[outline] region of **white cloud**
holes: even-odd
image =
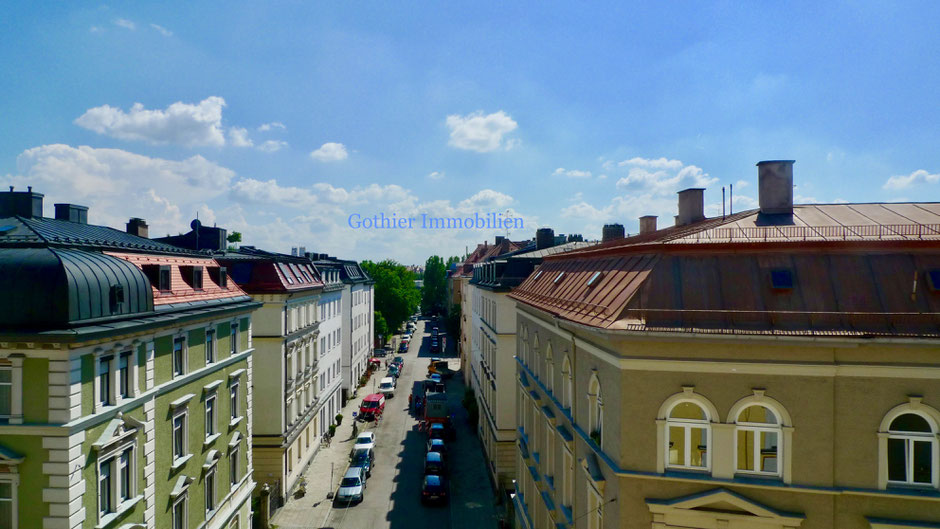
[[[593,175],[590,171],[576,170],[567,170],[563,168],[559,167],[553,172],[553,176],[566,176],[564,177],[579,179],[589,178]]]
[[[482,208],[497,209],[502,209],[513,203],[514,199],[510,196],[506,194],[489,189],[485,189],[478,192],[469,198],[460,202],[458,207],[466,209],[478,209]]]
[[[672,160],[664,158],[652,159],[648,159],[639,157],[635,157],[628,160],[625,160],[618,163],[619,167],[639,167],[653,169],[661,169],[674,170],[682,168],[684,164],[678,160]]]
[[[47,207],[56,202],[78,203],[90,207],[89,216],[91,222],[120,227],[133,215],[147,219],[154,237],[187,229],[188,222],[200,207],[225,193],[235,177],[235,173],[198,155],[179,161],[148,157],[117,149],[98,149],[86,146],[75,147],[59,144],[50,144],[26,150],[17,157],[18,176],[8,176],[8,184],[23,187],[30,185],[44,193]]]
[[[246,128],[232,127],[228,131],[229,142],[230,142],[232,146],[239,147],[249,147],[253,146],[253,142],[248,136],[248,132]]]
[[[519,125],[507,114],[503,110],[484,116],[482,112],[471,113],[465,116],[455,115],[448,115],[445,122],[450,130],[450,137],[449,144],[457,148],[479,152],[490,152],[503,147],[507,150],[518,144],[518,141],[508,140],[504,145],[503,136],[515,130]]]
[[[446,173],[437,171],[432,171],[428,176],[429,179],[436,180],[440,180],[444,178]]]
[[[898,175],[890,177],[883,186],[884,189],[895,190],[905,189],[915,184],[923,183],[934,184],[940,182],[940,173],[930,173],[924,169],[919,169],[908,175]]]
[[[288,145],[287,141],[273,140],[266,140],[258,146],[258,149],[264,152],[275,152],[287,147]]]
[[[165,144],[170,143],[188,146],[221,146],[226,143],[221,123],[222,109],[225,105],[224,99],[217,96],[211,96],[197,104],[190,104],[179,102],[173,103],[165,110],[148,110],[140,103],[135,103],[129,112],[107,105],[91,108],[73,122],[79,126],[98,133],[124,140],[140,140],[155,144]]]
[[[620,162],[621,166],[629,168],[627,176],[619,179],[616,185],[618,189],[649,192],[655,195],[669,195],[686,188],[695,187],[703,188],[718,181],[717,178],[712,178],[699,167],[692,165],[684,166],[679,160],[667,160],[663,158],[656,160],[646,160],[637,158],[624,162]],[[637,164],[636,160],[643,160]]]
[[[168,29],[156,24],[152,23],[151,22],[150,27],[152,28],[159,32],[159,33],[165,37],[169,37],[173,35],[172,31],[168,30]]]
[[[119,18],[114,20],[114,24],[120,27],[131,30],[136,30],[136,24],[132,21],[123,18]]]
[[[342,143],[326,142],[319,148],[310,153],[311,158],[324,162],[342,161],[348,158],[348,154],[345,146]]]
[[[261,132],[271,131],[276,128],[283,129],[281,130],[286,130],[286,126],[280,122],[271,122],[260,125],[257,130]]]

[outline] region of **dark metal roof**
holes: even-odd
[[[36,328],[60,326],[153,311],[153,298],[150,284],[144,273],[132,263],[102,253],[66,248],[0,248],[0,328]]]
[[[37,245],[60,246],[99,250],[119,250],[124,251],[184,255],[196,255],[196,252],[127,233],[113,228],[42,217],[36,218],[18,217],[0,218],[0,226],[15,226],[13,230],[6,232],[0,232],[0,246],[20,246]]]

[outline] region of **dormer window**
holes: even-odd
[[[142,268],[150,283],[160,291],[166,292],[171,290],[171,273],[169,265],[143,265]]]
[[[785,269],[777,269],[770,272],[771,285],[774,290],[779,290],[783,291],[788,290],[792,290],[794,285],[792,271]]]
[[[220,287],[223,288],[227,288],[227,282],[228,276],[226,267],[213,267],[209,269],[210,278]]]
[[[161,265],[159,269],[159,274],[158,289],[161,291],[171,291],[172,284],[171,281],[171,267],[167,265]]]
[[[199,290],[203,289],[203,267],[193,267],[192,274],[192,285],[194,289]]]

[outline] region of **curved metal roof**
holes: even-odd
[[[143,271],[130,262],[97,252],[60,248],[0,248],[0,328],[28,328],[58,326],[141,313],[153,312],[153,296],[151,286]]]

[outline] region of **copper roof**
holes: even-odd
[[[550,257],[510,295],[518,301],[579,324],[616,330],[750,334],[888,336],[940,336],[940,286],[925,276],[940,279],[940,203],[908,204],[846,204],[795,206],[793,216],[766,216],[750,211],[680,227],[673,227]],[[777,272],[792,281],[790,288],[772,282]]]
[[[473,264],[485,261],[488,259],[508,253],[517,251],[524,248],[532,243],[532,241],[511,241],[508,239],[502,239],[499,244],[478,244],[477,246],[463,262],[458,264],[456,272],[452,275],[468,277],[473,276]]]

